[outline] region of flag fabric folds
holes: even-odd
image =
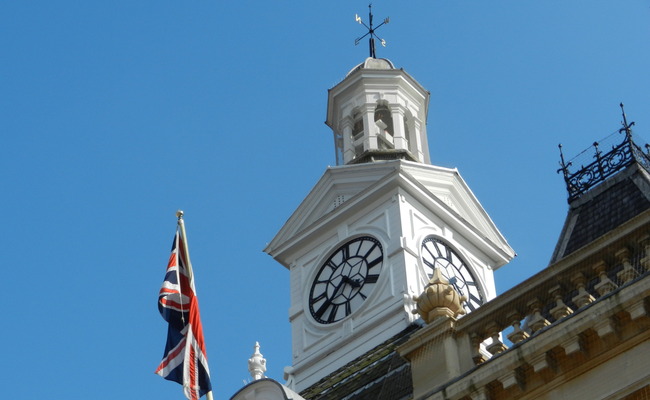
[[[181,228],[182,220],[179,220],[179,225],[173,242],[172,251],[168,264],[164,281],[159,293],[158,304],[159,311],[168,324],[168,335],[163,358],[155,373],[168,380],[174,381],[182,385],[186,397],[191,400],[197,400],[202,396],[211,391],[211,384],[204,339],[190,262],[184,237],[184,233]]]

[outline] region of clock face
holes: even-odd
[[[477,281],[470,271],[466,264],[454,250],[437,238],[429,237],[424,240],[422,246],[422,257],[425,269],[429,277],[431,277],[434,269],[439,269],[442,274],[460,295],[464,296],[467,300],[462,304],[467,312],[473,311],[484,303],[484,298],[478,285]]]
[[[364,236],[349,241],[338,248],[332,254],[323,264],[317,272],[311,287],[309,298],[309,307],[312,317],[320,323],[327,324],[336,322],[346,317],[359,308],[370,294],[378,279],[382,268],[383,260],[383,251],[380,242],[372,237]]]

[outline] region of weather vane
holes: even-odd
[[[370,57],[376,58],[375,45],[375,39],[376,37],[385,48],[386,44],[386,40],[380,38],[375,34],[375,30],[385,24],[389,23],[389,17],[385,18],[383,22],[379,25],[377,27],[373,27],[373,23],[372,4],[369,4],[369,25],[366,25],[358,15],[359,14],[355,14],[355,20],[360,24],[361,24],[368,29],[368,32],[364,35],[360,37],[355,40],[355,45],[358,45],[359,42],[367,36],[369,36],[369,43]]]

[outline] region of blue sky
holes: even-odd
[[[5,274],[0,398],[22,399],[42,397],[74,399],[181,399],[181,388],[152,374],[163,353],[166,328],[155,306],[175,228],[175,210],[184,209],[216,398],[229,399],[249,377],[246,363],[257,340],[268,363],[267,376],[282,381],[282,368],[291,363],[288,272],[262,251],[326,169],[335,162],[332,135],[324,122],[327,91],[368,55],[366,42],[354,47],[354,39],[365,32],[354,20],[355,13],[367,17],[366,1],[297,2],[143,1],[36,1],[0,2],[0,132],[4,151],[0,161],[4,229],[0,240]],[[500,293],[547,265],[567,211],[566,192],[558,168],[560,142],[568,158],[620,128],[619,102],[624,102],[639,141],[650,137],[650,0],[450,1],[415,0],[406,2],[374,1],[376,21],[390,15],[390,23],[378,32],[389,44],[377,52],[408,72],[431,92],[428,127],[432,163],[458,169],[519,256],[495,274]]]

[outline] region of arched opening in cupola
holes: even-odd
[[[395,149],[394,136],[394,127],[392,114],[387,102],[380,102],[375,109],[374,120],[379,129],[378,138],[378,143],[379,149]]]

